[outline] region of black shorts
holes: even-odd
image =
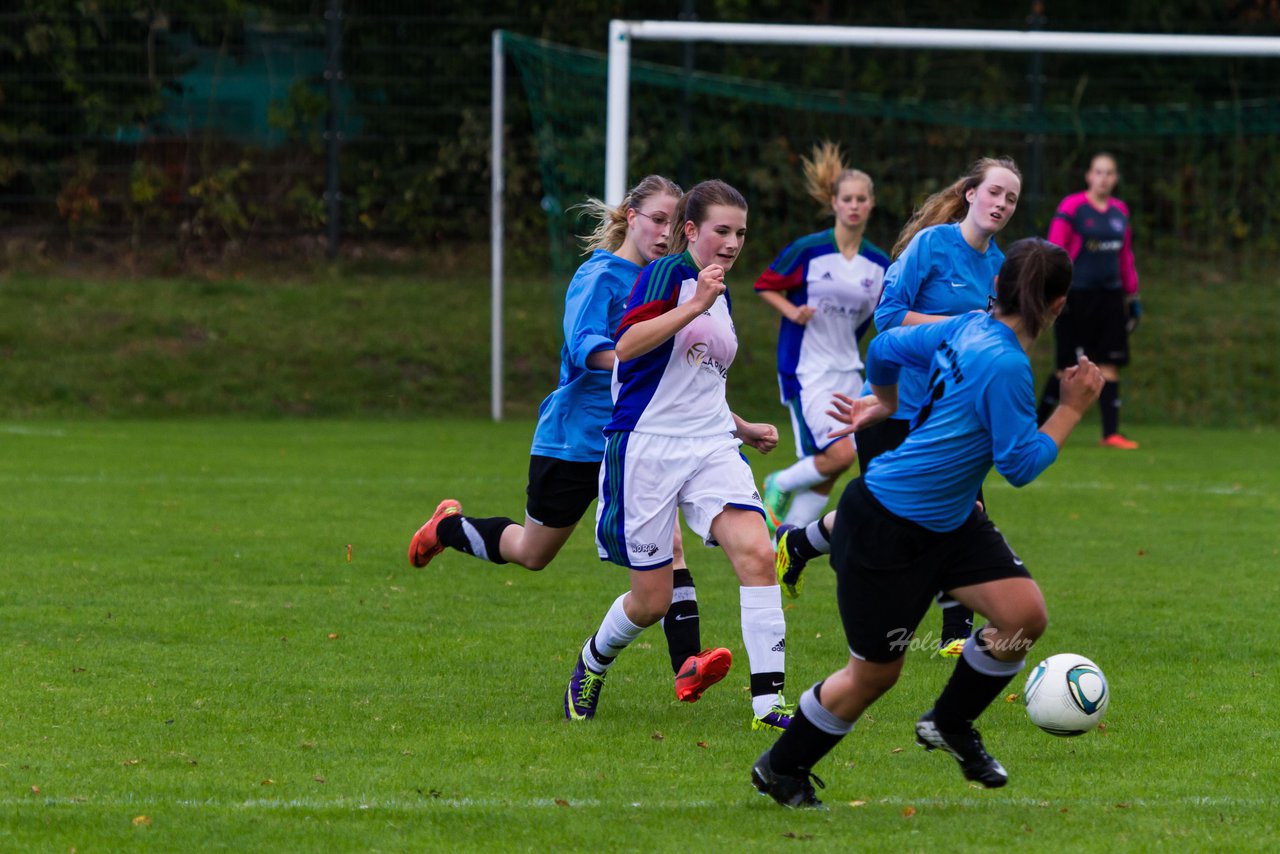
[[[870,462],[878,456],[900,446],[908,435],[910,424],[909,420],[889,418],[865,429],[855,432],[854,436],[858,462],[861,474],[865,475]]]
[[[598,495],[600,462],[585,462],[567,461],[545,456],[531,455],[527,491],[528,499],[526,512],[530,519],[550,528],[566,528],[575,526]]]
[[[1062,370],[1077,364],[1077,354],[1081,351],[1096,364],[1128,365],[1130,359],[1127,328],[1126,297],[1122,290],[1091,290],[1073,289],[1068,292],[1067,304],[1055,324],[1056,357],[1057,369]]]
[[[1031,576],[986,514],[976,508],[957,530],[938,533],[891,513],[873,497],[861,478],[850,483],[839,501],[837,522],[831,537],[831,561],[837,577],[837,601],[849,648],[856,657],[882,664],[898,660],[904,655],[917,627],[938,592],[1006,578]]]

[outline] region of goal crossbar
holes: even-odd
[[[746,44],[781,44],[1023,52],[1172,55],[1238,57],[1280,57],[1280,37],[1261,37],[1204,35],[1132,34],[996,30],[827,26],[612,19],[609,32],[606,132],[605,199],[608,204],[619,204],[625,195],[630,75],[630,41],[637,40],[690,42],[707,41]]]

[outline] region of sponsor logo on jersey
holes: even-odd
[[[819,312],[825,315],[851,316],[859,313],[857,308],[850,306],[846,306],[832,300],[824,298],[820,300],[817,307]]]
[[[1085,248],[1091,252],[1115,252],[1120,250],[1123,246],[1123,240],[1102,240],[1092,239],[1085,242]]]
[[[704,369],[718,374],[723,379],[727,379],[728,366],[708,354],[708,345],[704,342],[696,342],[687,349],[685,360],[691,367]]]

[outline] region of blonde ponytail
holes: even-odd
[[[896,259],[905,249],[917,233],[926,228],[937,225],[962,221],[967,212],[969,205],[965,197],[968,191],[981,185],[992,168],[1003,168],[1012,172],[1021,180],[1021,174],[1015,162],[1007,156],[997,158],[985,157],[973,162],[966,174],[947,187],[933,194],[916,210],[903,228],[891,252],[891,257]]]

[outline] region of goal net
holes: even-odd
[[[922,196],[957,177],[976,156],[1013,155],[1024,171],[1024,201],[1005,239],[1044,231],[1059,199],[1083,188],[1082,175],[1092,153],[1103,149],[1114,153],[1123,175],[1116,194],[1130,204],[1138,244],[1147,250],[1209,258],[1244,252],[1273,254],[1280,246],[1280,98],[1273,82],[1280,78],[1280,57],[1206,57],[989,53],[970,51],[699,43],[692,45],[635,41],[631,50],[626,175],[632,182],[647,173],[662,173],[686,184],[718,176],[740,188],[751,204],[752,246],[773,246],[825,221],[805,194],[798,159],[824,138],[842,143],[848,163],[869,173],[876,182],[877,209],[868,236],[886,249]],[[581,257],[572,237],[581,227],[571,208],[587,196],[604,196],[608,61],[605,54],[503,33],[504,45],[519,75],[529,112],[552,264],[557,279],[572,271]],[[691,72],[685,51],[694,54]]]

